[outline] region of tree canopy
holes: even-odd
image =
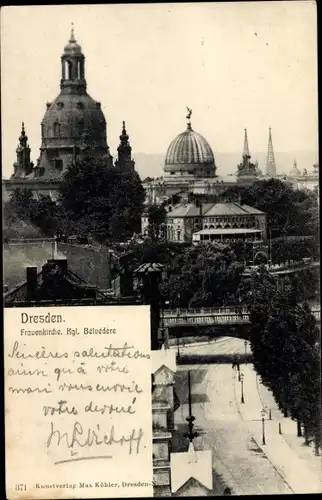
[[[294,189],[281,180],[275,178],[268,180],[260,180],[249,186],[240,186],[237,184],[225,190],[222,196],[226,199],[235,200],[240,197],[240,203],[252,206],[267,213],[267,225],[272,231],[272,237],[291,235],[315,235],[318,230],[318,196],[314,191]]]
[[[243,281],[243,298],[248,304],[252,324],[251,341],[254,365],[264,384],[271,389],[276,400],[282,410],[289,412],[292,418],[297,420],[303,425],[307,442],[314,439],[317,451],[321,445],[320,379],[319,375],[320,357],[319,347],[320,337],[316,322],[307,303],[299,305],[291,283],[286,288],[283,293],[279,292],[272,277],[264,268]]]
[[[107,165],[104,158],[96,160],[90,157],[86,157],[69,168],[65,174],[60,189],[60,202],[66,213],[67,230],[74,228],[81,233],[89,233],[100,242],[112,239],[121,240],[131,236],[135,232],[140,232],[142,210],[145,194],[139,175],[135,172],[125,172],[120,168]]]

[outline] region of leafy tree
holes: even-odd
[[[260,180],[247,187],[235,185],[227,189],[223,194],[226,200],[236,201],[239,199],[242,204],[246,204],[254,207],[266,213],[268,226],[272,231],[272,236],[289,235],[310,235],[315,234],[318,230],[318,198],[315,192],[304,190],[295,190],[284,182],[277,179],[272,179],[268,180]]]
[[[36,205],[36,201],[33,197],[33,192],[29,189],[23,189],[17,188],[11,193],[10,198],[4,205],[4,222],[7,224],[15,223],[19,221],[30,222]]]
[[[140,220],[145,194],[138,173],[125,173],[119,168],[109,165],[105,158],[95,159],[88,156],[81,159],[66,172],[60,188],[60,201],[67,214],[68,228],[73,227],[74,231],[90,233],[96,239],[101,242],[111,239],[123,239],[130,236],[139,230]]]
[[[218,244],[216,245],[203,245],[199,247],[185,247],[182,252],[175,254],[166,268],[167,277],[161,284],[163,295],[167,297],[172,307],[201,307],[220,306],[231,303],[236,303],[236,284],[240,280],[243,269],[242,264],[237,261],[234,254],[228,246]]]
[[[313,438],[317,451],[321,445],[321,438],[320,383],[319,376],[320,356],[317,346],[319,342],[319,332],[316,326],[316,322],[307,303],[300,307],[296,302],[296,293],[290,281],[283,294],[277,291],[274,281],[267,271],[261,269],[259,273],[255,273],[243,283],[244,296],[248,303],[252,325],[251,342],[255,367],[265,385],[271,389],[281,409],[287,409],[293,419],[297,419],[304,427],[307,443]]]
[[[152,241],[156,241],[160,240],[162,227],[165,222],[166,218],[166,210],[163,204],[161,205],[151,205],[148,210],[148,234]]]

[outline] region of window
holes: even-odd
[[[55,167],[57,170],[62,171],[63,167],[63,163],[62,159],[55,159]]]
[[[69,80],[72,78],[72,65],[71,61],[65,61],[64,66],[64,73],[63,75],[64,79]]]
[[[59,137],[60,135],[61,128],[59,123],[58,122],[54,122],[53,127],[54,137]]]

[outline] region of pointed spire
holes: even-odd
[[[297,163],[295,158],[294,157],[293,166],[296,170],[297,166]]]
[[[74,31],[74,24],[72,21],[71,26],[71,32],[69,42],[71,43],[75,43],[76,41]]]
[[[244,142],[243,153],[243,157],[250,157],[249,147],[248,143],[247,130],[245,127],[244,132]]]
[[[276,168],[274,152],[273,147],[272,139],[271,128],[269,128],[269,132],[268,149],[267,155],[266,170],[267,175],[271,175],[275,176],[276,174]]]
[[[122,132],[120,136],[121,144],[122,146],[128,145],[128,143],[129,135],[127,134],[125,121],[123,121],[122,124]]]
[[[19,138],[19,141],[21,145],[26,145],[28,140],[28,136],[27,138],[25,130],[24,122],[22,122],[21,134]]]

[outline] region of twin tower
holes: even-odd
[[[266,165],[266,170],[265,174],[268,176],[276,176],[276,166],[274,153],[272,139],[271,128],[269,128],[268,148],[267,152]],[[247,129],[245,129],[244,141],[243,154],[243,159],[250,159],[251,157],[249,149],[247,131]]]

